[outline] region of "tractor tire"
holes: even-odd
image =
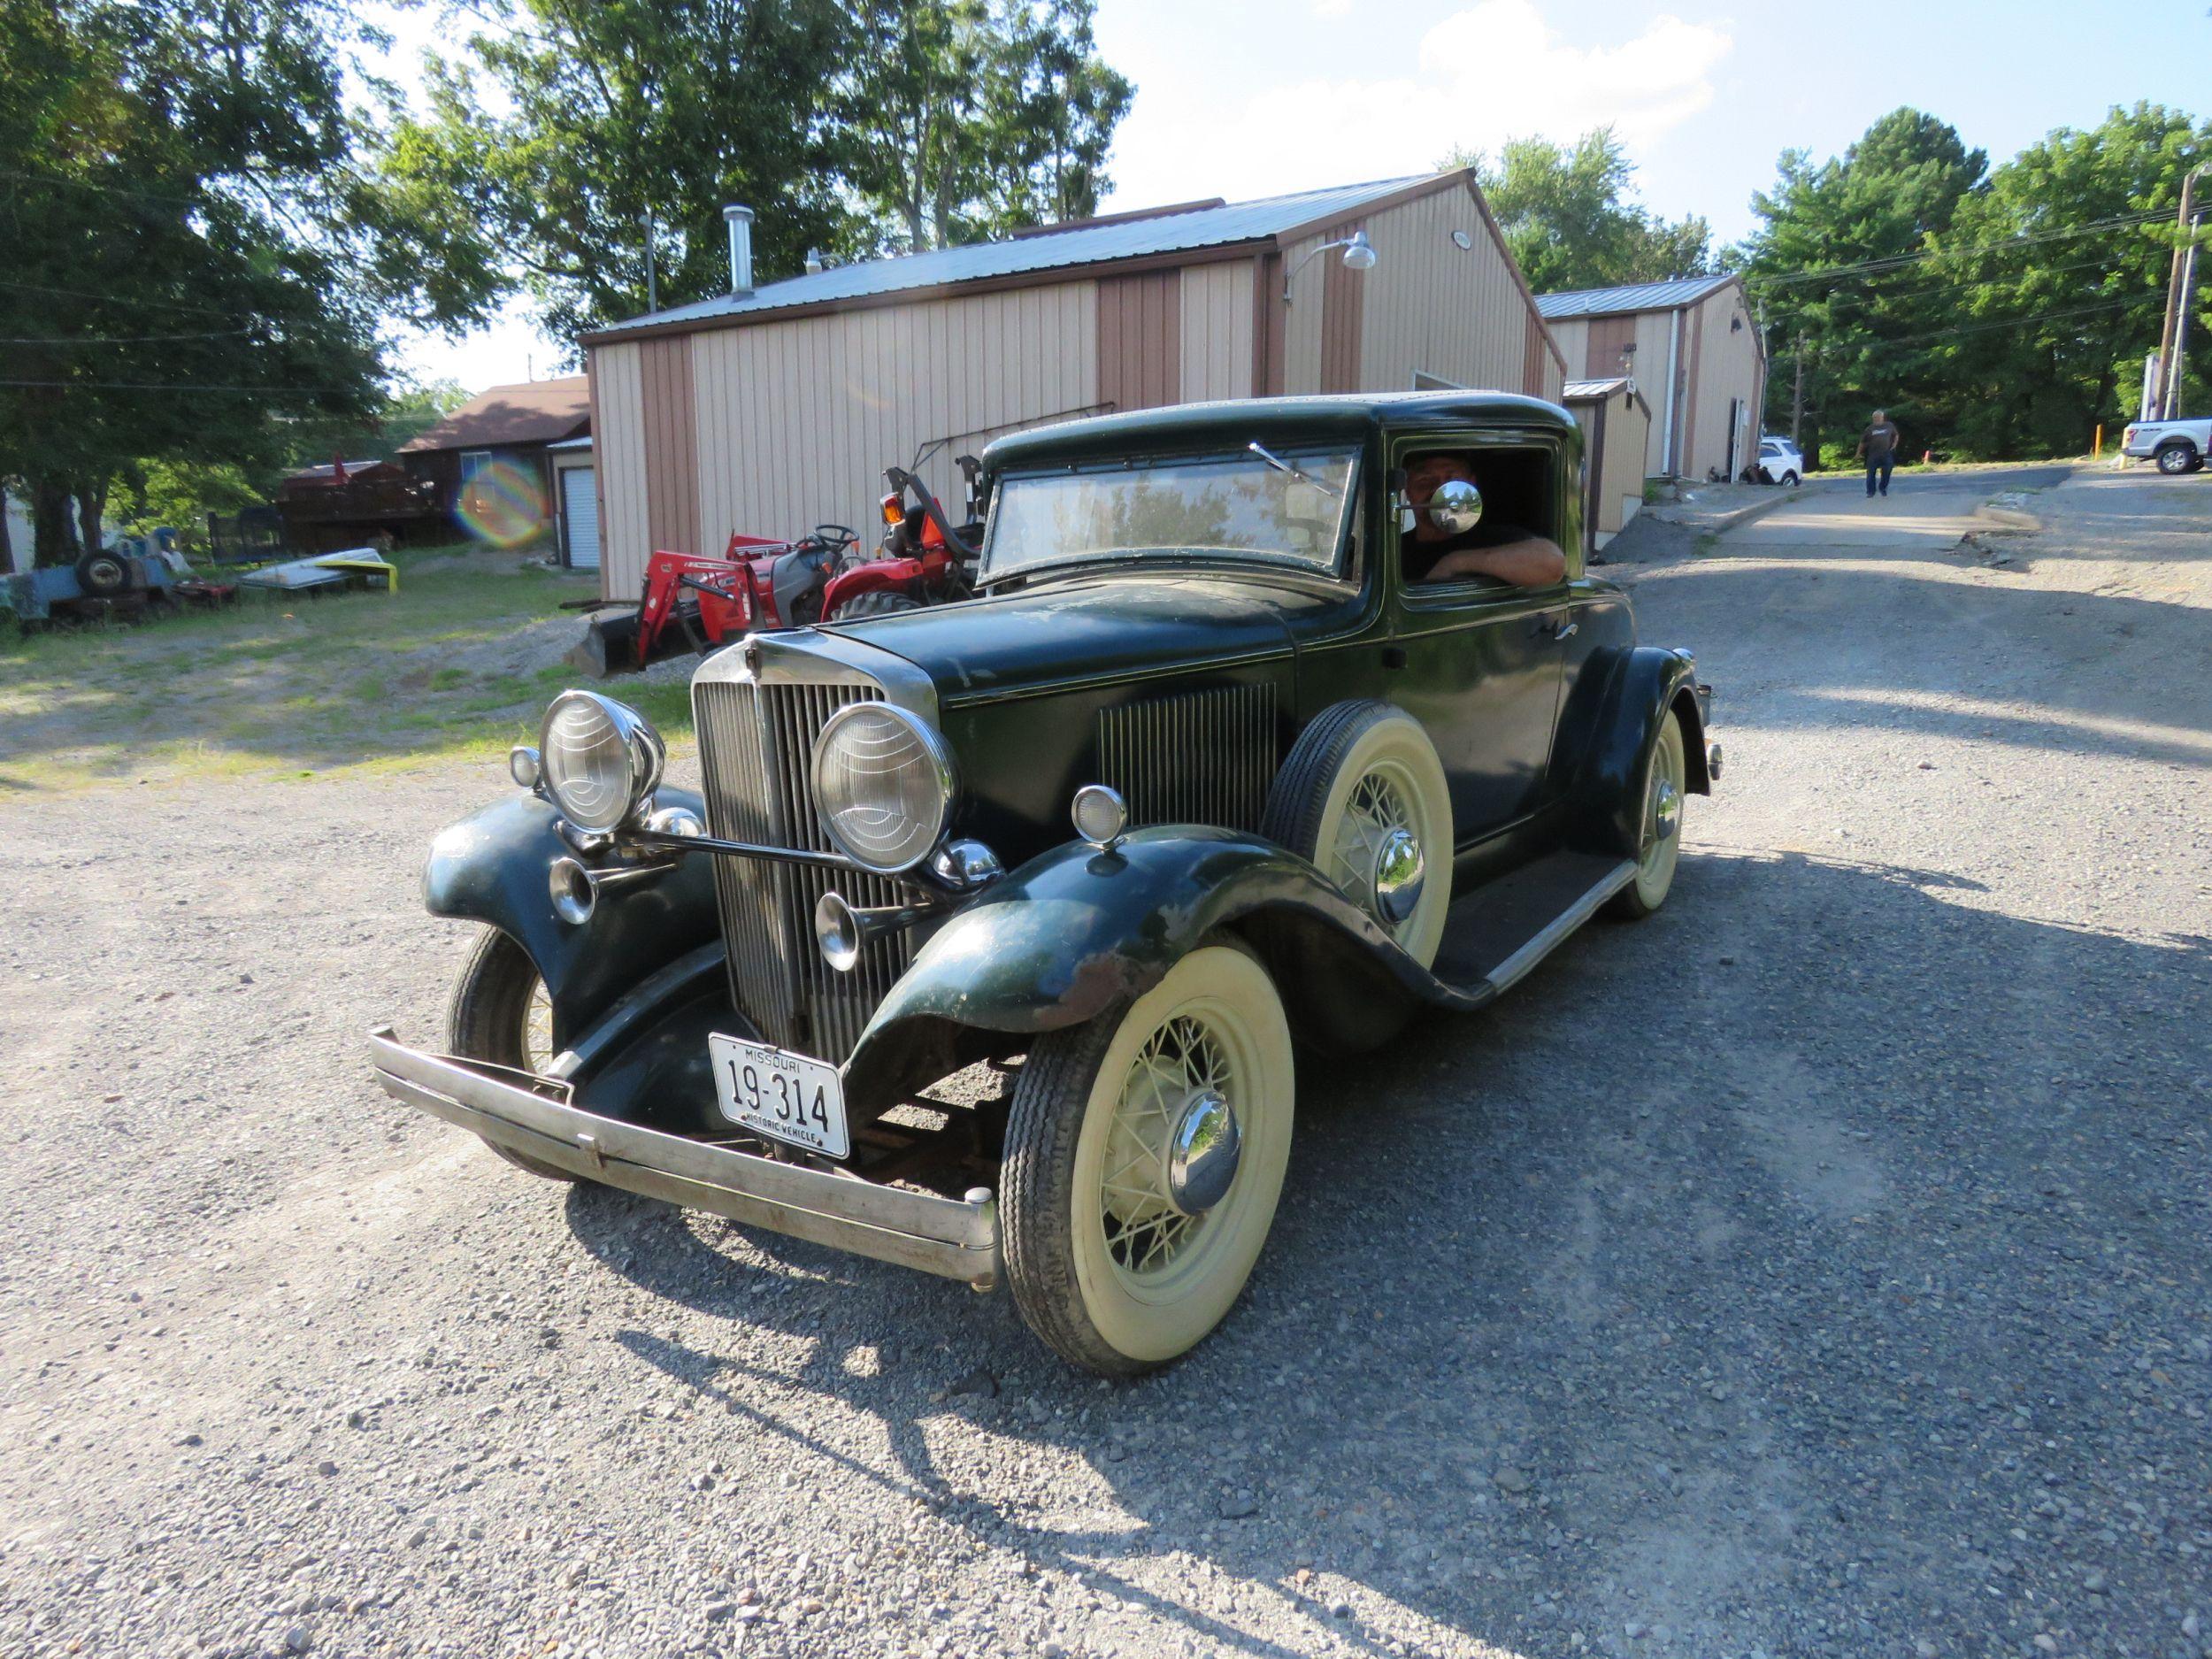
[[[111,599],[128,592],[132,586],[132,572],[128,559],[123,555],[104,549],[86,552],[76,563],[74,571],[81,591],[85,597]]]

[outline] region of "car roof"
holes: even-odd
[[[1330,395],[1225,400],[1122,412],[1076,419],[1002,436],[990,444],[982,459],[991,472],[1064,461],[1198,448],[1210,441],[1240,446],[1249,441],[1290,443],[1363,440],[1370,432],[1486,425],[1570,432],[1578,430],[1573,415],[1559,405],[1523,395],[1499,391],[1453,390],[1354,395]]]

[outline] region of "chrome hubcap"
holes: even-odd
[[[1242,1132],[1232,1104],[1238,1080],[1227,1046],[1200,1018],[1183,1016],[1168,1020],[1148,1041],[1127,1077],[1110,1126],[1101,1195],[1108,1251],[1119,1269],[1141,1280],[1169,1271],[1185,1257],[1208,1225],[1208,1213],[1225,1200],[1234,1179],[1241,1151]]]
[[[1218,1093],[1208,1089],[1193,1097],[1184,1108],[1171,1133],[1164,1164],[1170,1200],[1184,1215],[1200,1215],[1216,1206],[1226,1194],[1234,1179],[1242,1149],[1241,1131],[1230,1102]]]
[[[1655,787],[1652,812],[1653,836],[1655,841],[1663,841],[1675,835],[1679,830],[1681,806],[1680,794],[1671,779],[1662,777]]]
[[[1372,880],[1378,910],[1384,918],[1394,925],[1405,921],[1417,904],[1425,877],[1425,863],[1419,840],[1409,827],[1394,826],[1382,835],[1377,847]]]

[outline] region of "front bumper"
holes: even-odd
[[[996,1283],[1000,1254],[995,1200],[987,1189],[975,1188],[959,1200],[880,1185],[852,1174],[786,1163],[600,1116],[569,1104],[568,1084],[409,1048],[384,1026],[372,1031],[367,1042],[379,1084],[391,1095],[503,1147],[591,1181],[988,1289]]]

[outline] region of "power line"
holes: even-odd
[[[359,388],[293,386],[232,386],[204,384],[125,382],[107,380],[0,379],[0,387],[18,388],[124,390],[157,392],[273,395],[328,394],[334,396],[352,396]]]
[[[251,329],[241,327],[219,331],[119,337],[114,336],[80,336],[42,338],[0,338],[0,345],[58,347],[148,344],[235,337],[255,332]]]
[[[127,306],[148,305],[224,317],[234,315],[234,311],[177,301],[149,297],[126,296],[53,286],[0,280],[0,288],[49,294],[106,302]]]
[[[2172,217],[2166,210],[2134,213],[2078,226],[1981,242],[1921,249],[1913,252],[1849,264],[1773,275],[1746,273],[1746,281],[1772,288],[1863,273],[1882,274],[1932,257],[1947,257],[2026,247],[2133,227]]]
[[[1885,339],[1880,342],[1886,345],[1911,344],[1997,330],[2019,328],[2036,323],[2102,313],[2140,303],[2137,296],[2129,296],[2092,305],[2051,311],[2026,317],[1998,319],[1899,339]]]
[[[57,174],[27,173],[0,167],[0,178],[24,183],[67,187],[122,198],[191,208],[204,205],[206,198],[173,196],[106,185]]]

